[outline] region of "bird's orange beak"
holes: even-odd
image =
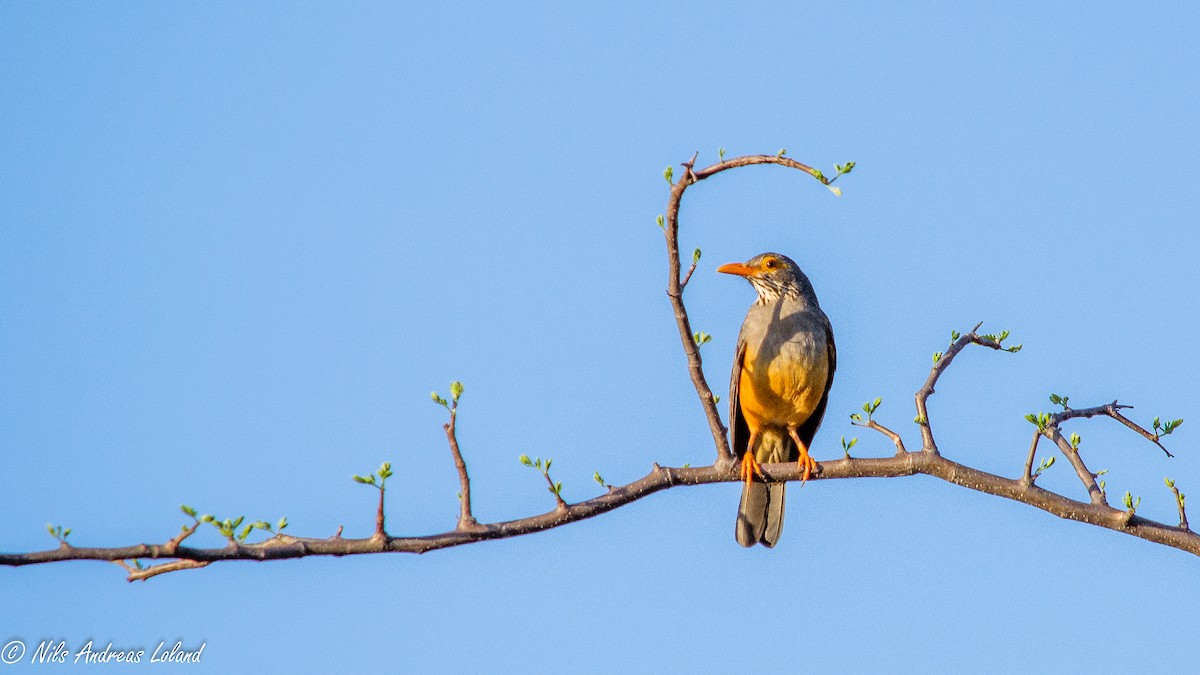
[[[749,267],[742,263],[729,263],[719,266],[717,271],[721,273],[731,274],[746,277],[752,276],[757,274],[758,270],[754,268]]]

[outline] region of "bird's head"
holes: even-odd
[[[746,278],[756,290],[761,302],[770,302],[785,296],[810,298],[815,303],[815,296],[810,281],[793,260],[781,254],[769,252],[755,256],[744,263],[731,263],[720,266],[718,272],[737,275]]]

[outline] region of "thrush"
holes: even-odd
[[[735,530],[737,542],[747,548],[759,543],[773,548],[782,533],[786,483],[766,481],[759,464],[798,461],[805,482],[817,468],[808,448],[823,418],[836,366],[836,350],[830,321],[820,307],[811,282],[794,261],[779,253],[763,253],[745,262],[722,265],[717,271],[745,277],[758,293],[758,298],[749,309],[739,334],[730,383],[730,415],[731,449],[741,460],[741,473],[744,483]]]

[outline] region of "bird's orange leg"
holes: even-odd
[[[807,481],[817,468],[817,463],[810,455],[806,446],[799,438],[795,428],[789,427],[788,431],[795,442],[799,450],[798,464],[802,471],[802,484]]]
[[[747,445],[747,450],[743,455],[740,470],[740,474],[743,481],[748,485],[752,482],[754,476],[756,475],[765,481],[766,478],[755,456],[755,443],[758,437],[758,432],[751,432]]]

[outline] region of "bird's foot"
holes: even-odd
[[[743,481],[748,485],[751,483],[755,475],[766,481],[766,477],[763,472],[759,463],[751,452],[746,452],[743,456],[740,468],[740,474]]]
[[[797,464],[802,472],[802,484],[808,480],[817,470],[817,463],[810,455],[802,443],[799,447],[800,452]]]

